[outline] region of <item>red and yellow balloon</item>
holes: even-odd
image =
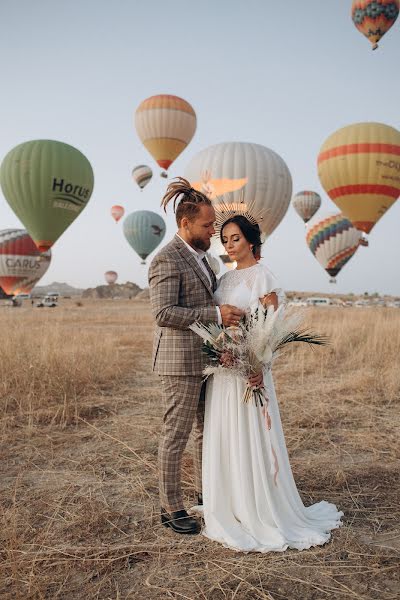
[[[190,142],[195,132],[197,123],[196,114],[193,108],[186,100],[173,95],[161,94],[146,99],[138,107],[135,114],[135,126],[138,135],[143,144],[161,168],[167,170],[172,163],[177,158]],[[163,176],[168,176],[164,171]]]
[[[321,148],[318,158],[318,173],[322,186],[333,201],[358,230],[369,233],[379,220],[394,203],[400,194],[400,133],[397,129],[381,123],[368,122],[354,124],[340,129],[328,137]]]

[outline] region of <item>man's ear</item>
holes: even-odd
[[[189,221],[187,217],[182,217],[180,224],[180,228],[183,229],[187,228],[188,223]]]

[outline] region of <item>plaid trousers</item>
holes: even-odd
[[[193,424],[194,442],[194,468],[195,490],[200,493],[202,489],[202,475],[201,471],[205,397],[205,383],[203,383],[201,375],[191,376],[161,375],[164,410],[163,423],[158,453],[160,505],[169,512],[184,509],[181,486],[181,468],[182,458]]]

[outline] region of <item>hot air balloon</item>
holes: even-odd
[[[29,293],[46,272],[50,264],[51,258],[51,249],[41,254],[25,229],[5,229],[0,232],[0,285],[7,294]]]
[[[336,131],[324,142],[318,157],[318,174],[323,187],[332,200],[357,229],[368,234],[377,222],[400,195],[400,132],[394,128],[384,124],[371,122],[350,125]]]
[[[132,175],[133,179],[138,185],[142,189],[147,185],[152,178],[153,174],[151,168],[145,165],[139,165],[132,170]]]
[[[340,213],[336,214],[330,215],[318,220],[314,219],[308,223],[306,230],[306,241],[311,251],[321,265],[331,277],[331,282],[335,283],[335,277],[355,253],[359,246],[362,234],[351,223],[351,222]]]
[[[146,148],[162,169],[168,170],[173,161],[177,158],[190,142],[196,130],[196,115],[194,110],[188,102],[176,96],[166,94],[153,96],[143,101],[136,110],[135,117],[135,125],[138,136]],[[168,176],[163,171],[162,176]]]
[[[166,229],[165,223],[161,216],[151,211],[144,210],[142,211],[136,211],[128,215],[123,222],[123,232],[128,242],[135,251],[143,260],[141,264],[145,264],[145,260],[150,253],[159,245],[164,237]]]
[[[49,140],[35,140],[20,144],[10,151],[3,160],[0,170],[1,186],[5,197],[13,211],[25,226],[40,251],[48,250],[60,236],[67,229],[86,206],[92,193],[94,180],[92,168],[88,160],[79,150],[62,142]]]
[[[319,208],[321,204],[321,197],[316,192],[310,191],[301,191],[294,195],[292,202],[293,207],[306,224],[311,219]]]
[[[207,148],[196,155],[190,162],[185,171],[185,176],[194,188],[202,192],[210,198],[215,206],[219,204],[233,211],[239,204],[243,210],[246,206],[259,223],[261,231],[265,236],[269,236],[279,224],[283,218],[289,206],[292,190],[292,180],[288,167],[281,157],[273,151],[261,145],[241,142],[232,142],[214,145]]]
[[[106,271],[104,275],[105,277],[106,282],[110,285],[115,283],[116,282],[118,277],[118,273],[114,271],[110,270],[111,271]]]
[[[383,36],[392,26],[398,17],[399,11],[399,0],[353,0],[351,14],[353,22],[359,31],[368,38],[372,45],[374,51],[378,46],[378,42]]]
[[[114,205],[111,209],[111,214],[115,221],[118,222],[123,216],[125,212],[124,208],[122,206],[118,205]]]

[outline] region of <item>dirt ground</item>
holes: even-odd
[[[306,313],[314,329],[332,337],[332,347],[315,351],[297,348],[280,358],[273,370],[284,431],[294,477],[305,506],[324,499],[335,503],[345,514],[342,527],[333,531],[329,543],[303,551],[291,550],[281,553],[245,554],[226,549],[200,536],[178,536],[160,525],[157,489],[157,449],[162,411],[157,378],[150,371],[152,321],[146,301],[84,301],[81,307],[71,299],[56,309],[0,308],[0,323],[3,343],[0,352],[0,424],[1,446],[0,479],[1,530],[0,597],[4,600],[52,599],[75,600],[88,599],[287,600],[363,599],[392,600],[400,598],[400,502],[399,437],[400,377],[399,370],[400,310],[318,308]],[[188,507],[194,502],[191,457],[187,451],[184,462],[184,491]]]

